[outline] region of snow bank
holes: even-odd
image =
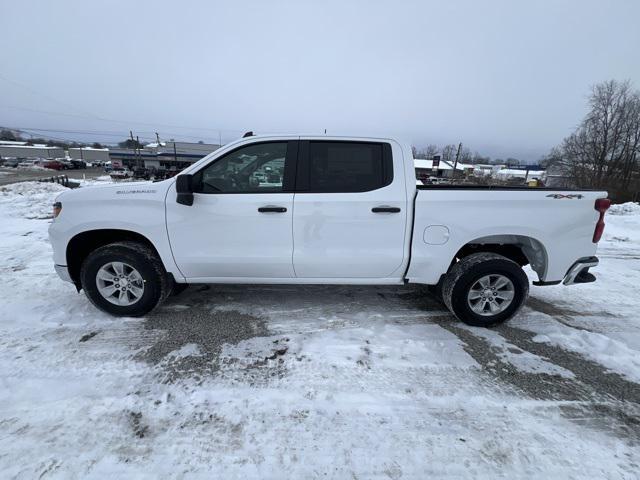
[[[42,182],[30,181],[32,182],[20,182],[0,187],[0,205],[7,206],[7,215],[15,218],[34,219],[47,219],[52,217],[52,205],[57,195],[68,190],[68,188],[56,183]],[[100,185],[112,182],[109,176],[103,176],[95,179],[80,180],[81,187],[89,187],[95,185]]]
[[[103,175],[98,177],[87,179],[83,179],[79,180],[80,182],[81,187],[97,185],[100,185],[106,183],[112,183],[114,182],[109,175]]]
[[[31,219],[46,219],[52,217],[52,204],[55,198],[59,194],[69,189],[56,183],[38,182],[21,182],[0,187],[0,205],[4,206],[8,206],[6,214],[12,217]]]
[[[626,203],[614,205],[611,206],[607,213],[614,215],[640,215],[640,204],[633,202],[626,202]]]

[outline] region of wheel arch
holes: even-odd
[[[67,244],[65,255],[69,274],[76,287],[80,290],[80,269],[84,260],[91,252],[100,247],[113,243],[123,241],[134,241],[145,245],[149,247],[162,262],[162,259],[158,251],[151,241],[145,236],[137,232],[123,229],[94,229],[81,232],[72,237]]]
[[[517,234],[502,234],[498,235],[489,235],[477,238],[470,241],[465,244],[456,252],[449,269],[459,260],[474,253],[485,252],[495,253],[501,255],[514,261],[522,267],[528,265],[534,270],[540,279],[544,278],[546,274],[548,265],[548,254],[542,242],[530,236]]]

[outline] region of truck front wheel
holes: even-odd
[[[128,316],[135,317],[144,315],[153,309],[168,295],[171,286],[161,261],[152,249],[141,243],[125,241],[102,246],[90,253],[82,263],[80,274],[81,285],[90,301],[98,308],[114,316]]]
[[[528,295],[529,285],[528,278],[520,266],[515,262],[503,256],[492,253],[480,252],[463,258],[455,264],[445,277],[442,286],[442,295],[444,303],[453,314],[460,320],[469,325],[487,327],[496,325],[510,319],[523,305]]]

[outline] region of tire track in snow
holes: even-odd
[[[560,414],[579,425],[598,429],[636,443],[640,443],[640,385],[629,381],[617,373],[611,372],[599,364],[585,358],[578,354],[553,345],[533,341],[534,333],[505,325],[499,326],[492,330],[498,333],[510,343],[573,373],[576,378],[568,378],[555,374],[524,372],[498,355],[498,348],[482,337],[474,334],[471,329],[455,325],[449,320],[441,319],[435,323],[454,334],[463,341],[465,351],[477,361],[492,381],[497,380],[536,400],[566,401],[571,402],[559,407]]]
[[[607,317],[615,317],[615,315],[606,311],[580,312],[567,307],[562,307],[538,298],[530,296],[525,305],[535,311],[548,315],[558,322],[568,327],[593,333],[605,333],[603,332],[598,332],[583,325],[576,325],[573,317],[578,316]]]

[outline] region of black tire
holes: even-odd
[[[503,256],[493,253],[482,252],[467,256],[458,261],[445,276],[442,287],[442,298],[448,309],[460,320],[468,325],[486,327],[497,325],[512,318],[523,305],[528,295],[529,289],[529,280],[519,264]],[[512,282],[514,294],[512,301],[504,310],[493,315],[480,315],[472,310],[467,297],[470,290],[477,280],[489,274],[498,274],[508,278]]]
[[[170,294],[171,283],[161,261],[150,247],[137,242],[124,241],[107,245],[99,248],[90,253],[82,263],[80,274],[81,285],[87,297],[98,309],[115,316],[125,316],[136,317],[144,315],[152,310]],[[123,262],[136,269],[144,281],[144,290],[142,295],[134,304],[125,306],[117,305],[110,302],[99,293],[96,283],[96,274],[101,267],[110,262]]]

